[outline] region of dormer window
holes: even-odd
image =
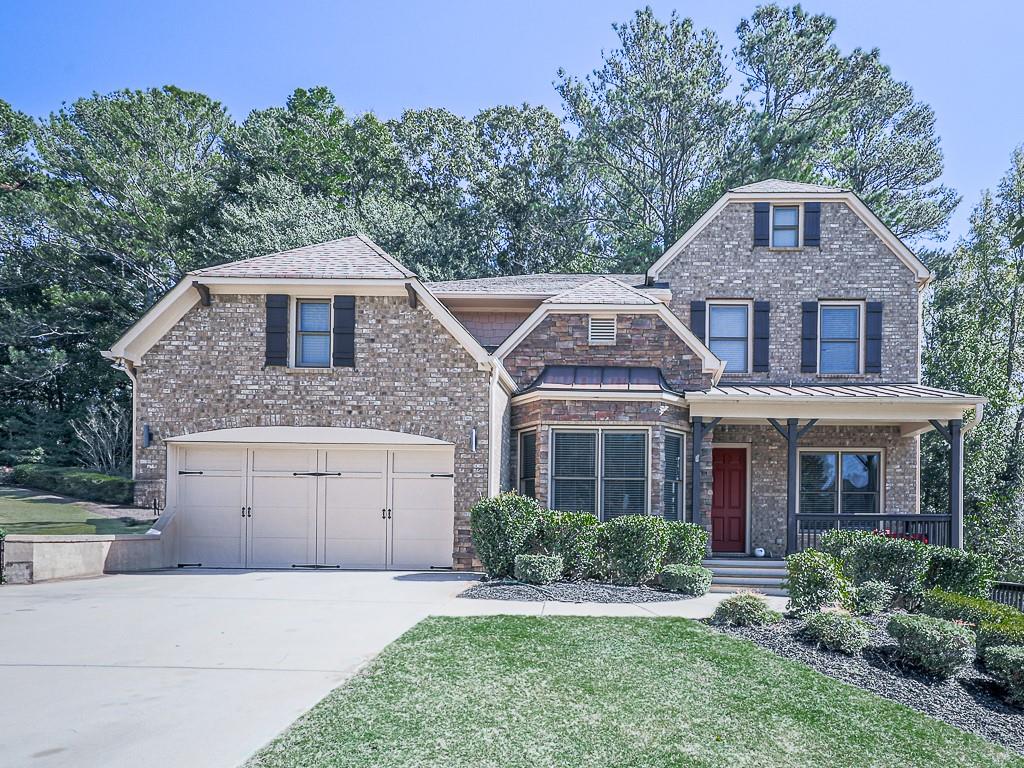
[[[589,315],[589,325],[588,342],[592,345],[614,345],[616,342],[616,316],[603,316]]]
[[[776,248],[798,248],[799,242],[800,207],[796,205],[788,206],[774,205],[772,209],[771,247]]]

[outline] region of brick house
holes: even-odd
[[[543,274],[425,283],[365,237],[356,236],[199,270],[187,276],[104,354],[132,378],[136,501],[165,508],[159,522],[171,563],[241,567],[473,567],[467,509],[479,498],[512,487],[556,509],[591,511],[603,519],[625,514],[652,514],[700,523],[711,530],[714,555],[785,554],[813,543],[820,532],[834,527],[884,528],[954,546],[961,545],[963,433],[980,419],[984,398],[920,385],[921,295],[933,276],[852,192],[771,179],[729,191],[645,273],[637,275]],[[936,428],[950,444],[950,509],[947,515],[919,514],[919,435]]]

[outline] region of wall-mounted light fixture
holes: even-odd
[[[477,432],[476,428],[472,428],[470,434],[470,447],[472,452],[477,452]]]
[[[152,441],[152,437],[150,425],[148,423],[144,423],[142,429],[142,447],[146,448],[150,447]]]

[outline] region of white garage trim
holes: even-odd
[[[450,446],[454,443],[419,435],[385,430],[360,428],[330,427],[263,426],[219,429],[166,438],[165,442],[180,445],[212,443],[231,444],[265,444],[286,445],[296,447],[310,445],[372,445],[417,446]]]

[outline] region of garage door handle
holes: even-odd
[[[392,519],[392,511],[393,510],[389,509],[387,511],[387,519]]]
[[[431,473],[430,476],[432,478],[453,478],[455,474],[451,473]]]
[[[382,508],[382,520],[387,518],[387,510],[386,508]]]

